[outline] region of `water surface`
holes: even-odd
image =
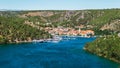
[[[83,48],[87,42],[90,42],[94,40],[96,38],[80,38],[76,37],[78,38],[66,39],[61,41],[57,43],[58,42],[41,43],[37,43],[21,44],[17,44],[1,45],[0,48],[0,68],[116,68],[120,67],[120,64],[111,61],[103,58],[89,53],[83,50]]]

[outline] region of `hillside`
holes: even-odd
[[[47,27],[52,27],[52,28],[61,26],[66,28],[70,27],[71,28],[75,28],[82,25],[83,27],[80,29],[90,29],[94,30],[96,35],[108,35],[119,32],[120,31],[119,27],[120,28],[120,9],[104,9],[102,10],[44,10],[24,11],[0,11],[0,39],[3,39],[1,41],[3,42],[4,39],[4,41],[8,41],[10,42],[16,39],[19,40],[27,40],[28,38],[30,39],[47,38],[48,36],[51,37],[49,33],[48,35],[48,32],[45,32],[44,28]]]
[[[46,32],[42,30],[40,30],[36,28],[34,28],[26,24],[24,24],[24,19],[12,16],[11,17],[1,16],[0,17],[0,45],[2,43],[6,43],[21,42],[28,41],[28,42],[34,39],[47,38],[51,37],[51,35]]]
[[[86,45],[84,49],[87,51],[88,51],[99,56],[105,57],[106,58],[120,63],[120,52],[119,54],[120,50],[120,37],[116,36],[106,36],[108,37],[104,37],[96,39],[95,41],[87,44]]]
[[[39,10],[34,11],[36,10],[32,11],[2,11],[0,12],[0,16],[15,16],[26,19],[27,20],[31,22],[35,22],[33,23],[39,22],[40,24],[38,25],[43,26],[57,26],[55,27],[60,26],[69,27],[73,27],[81,25],[85,25],[87,28],[87,25],[91,25],[92,27],[100,29],[101,28],[105,25],[110,23],[114,20],[119,20],[120,18],[120,9],[104,9],[102,10],[43,10],[39,11]]]

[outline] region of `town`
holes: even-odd
[[[75,36],[88,37],[94,36],[94,31],[92,30],[81,30],[80,26],[78,29],[69,28],[59,27],[54,28],[48,27],[46,27],[45,30],[46,31],[50,33],[52,35],[61,35],[59,36],[64,35],[71,36]]]
[[[54,36],[55,35],[61,35],[74,36],[78,36],[78,35],[82,37],[89,37],[94,36],[95,32],[94,34],[94,31],[89,29],[89,30],[84,29],[83,31],[82,28],[86,27],[83,25],[76,26],[77,29],[69,27],[57,26],[59,27],[44,27],[46,28],[40,27],[38,26],[33,24],[33,22],[25,21],[25,24],[29,25],[36,28],[41,30],[42,29],[49,33],[50,34]],[[93,27],[89,25],[87,27],[91,28]],[[39,25],[39,22],[37,22],[35,23]]]

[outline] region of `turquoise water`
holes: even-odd
[[[120,64],[116,63],[98,56],[91,54],[83,50],[84,45],[88,42],[90,42],[94,40],[96,38],[77,38],[79,37],[67,40],[63,40],[57,43],[50,42],[48,43],[37,43],[21,44],[17,44],[1,45],[0,48],[0,68],[116,68],[120,67]]]

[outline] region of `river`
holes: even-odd
[[[83,38],[77,37],[75,38],[69,39],[65,39],[59,42],[55,42],[41,43],[36,43],[18,44],[14,44],[0,45],[0,68],[116,68],[120,67],[120,64],[117,63],[104,58],[100,57],[97,56],[87,52],[83,50],[83,48],[87,42],[90,42],[96,39],[94,38]]]

